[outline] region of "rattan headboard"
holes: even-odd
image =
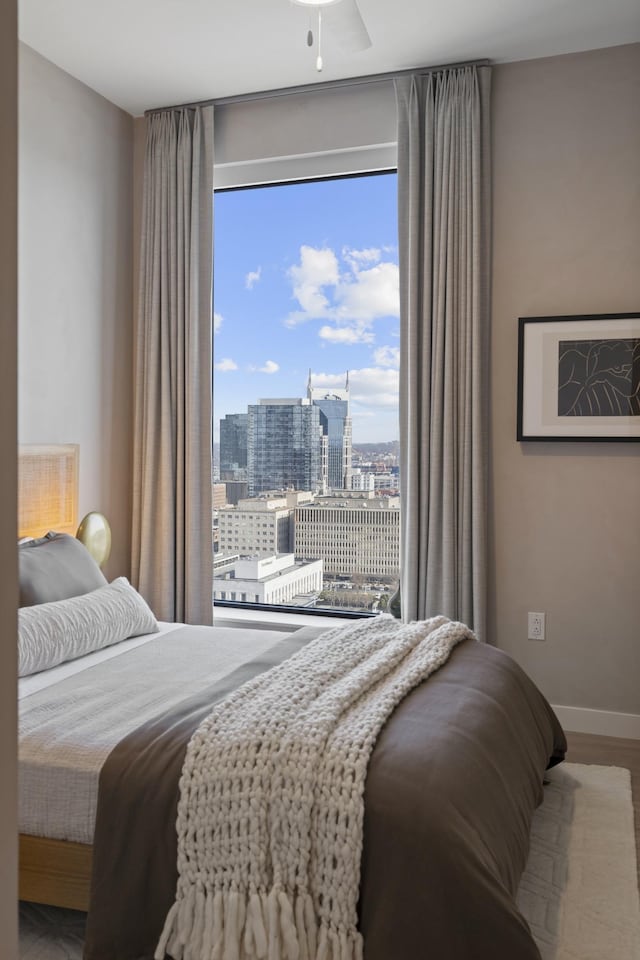
[[[49,530],[75,534],[77,523],[79,445],[73,444],[36,445],[20,445],[18,467],[18,537],[41,536]]]

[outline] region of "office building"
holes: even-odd
[[[233,505],[237,505],[240,500],[248,497],[249,492],[248,481],[246,480],[229,480],[225,482],[227,504]]]
[[[226,506],[227,502],[226,495],[226,483],[212,483],[212,507],[214,511]]]
[[[293,507],[288,507],[286,496],[261,496],[254,498],[241,499],[236,506],[229,506],[219,511],[218,519],[220,544],[220,549],[223,554],[238,554],[246,556],[264,556],[289,552],[293,547]]]
[[[327,485],[332,490],[351,489],[352,435],[352,427],[349,404],[349,378],[347,373],[344,389],[317,387],[312,386],[310,370],[307,391],[307,396],[320,411],[320,422],[323,433],[327,438]]]
[[[377,473],[373,475],[375,492],[382,491],[398,493],[399,481],[398,475],[388,472],[384,472],[382,473]]]
[[[291,604],[297,606],[313,605],[322,589],[323,579],[323,566],[321,560],[305,561],[297,559],[291,553],[282,555],[250,558],[235,556],[222,557],[216,561],[214,568],[213,593],[215,600],[270,604]]]
[[[399,574],[400,518],[399,497],[375,497],[371,494],[353,493],[347,495],[323,497],[312,504],[298,507],[295,512],[295,555],[302,558],[318,558],[323,560],[325,576],[346,577],[360,575],[372,580],[396,580]]]
[[[236,414],[228,414],[220,420],[220,479],[224,481],[245,480],[247,467],[247,444],[248,416],[245,412]]]
[[[351,475],[351,490],[363,492],[373,492],[375,489],[375,477],[373,473],[365,471],[359,468],[353,468]]]
[[[308,490],[314,493],[323,492],[326,488],[326,462],[327,440],[320,425],[320,410],[308,398],[278,399],[260,399],[259,404],[249,405],[248,412],[247,466],[250,497],[265,491],[280,490]]]

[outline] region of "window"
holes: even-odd
[[[270,596],[293,607],[335,608],[374,612],[384,610],[397,582],[399,557],[398,393],[399,329],[396,175],[387,173],[217,192],[215,209],[214,316],[214,480],[226,486],[225,533],[218,549],[231,556],[241,554],[242,580],[254,586],[245,596]],[[266,590],[269,578],[286,576],[287,588]]]

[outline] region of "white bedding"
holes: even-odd
[[[99,663],[113,658],[144,644],[156,638],[160,635],[182,627],[182,624],[159,622],[160,632],[133,637],[113,646],[104,648],[95,652],[44,671],[24,677],[18,679],[18,700],[46,688]]]
[[[99,776],[102,765],[115,745],[133,730],[171,705],[195,694],[262,653],[289,634],[278,631],[207,627],[186,627],[181,624],[162,624],[160,633],[134,638],[20,681],[20,740],[19,745],[20,833],[91,844],[94,830]]]

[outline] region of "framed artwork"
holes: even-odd
[[[517,439],[521,441],[551,440],[590,441],[640,441],[640,311],[635,313],[519,318],[518,365]]]

